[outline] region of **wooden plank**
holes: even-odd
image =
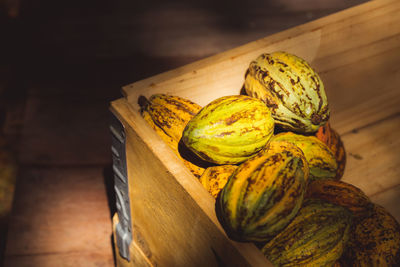
[[[214,209],[215,201],[176,156],[172,151],[148,125],[138,113],[130,109],[130,106],[123,98],[112,103],[112,110],[121,120],[126,127],[127,144],[126,142],[132,224],[132,228],[139,232],[143,239],[137,244],[143,244],[142,250],[149,251],[151,255],[150,260],[158,266],[218,266],[219,260],[230,266],[272,266],[253,244],[239,243],[229,240],[226,236],[216,217]]]
[[[356,131],[345,134],[342,137],[347,153],[347,165],[344,173],[343,180],[355,185],[361,189],[374,200],[393,211],[394,215],[399,219],[399,211],[397,207],[400,202],[399,185],[400,187],[400,142],[398,133],[400,130],[400,113],[385,120],[376,123],[367,127],[362,128]]]
[[[400,204],[399,206],[400,200],[400,184],[395,186],[394,186],[382,192],[379,192],[371,196],[370,197],[371,201],[378,204],[382,206],[390,213],[395,217],[398,222],[400,222]]]
[[[360,127],[400,111],[400,91],[393,88],[399,84],[400,68],[398,63],[400,59],[400,30],[399,1],[385,0],[387,1],[373,1],[303,25],[282,32],[208,58],[162,74],[125,86],[123,90],[129,102],[137,109],[136,102],[139,94],[147,96],[159,92],[173,93],[191,99],[199,104],[204,105],[219,96],[238,93],[243,84],[245,71],[250,61],[263,52],[270,52],[278,50],[285,50],[296,54],[308,60],[321,74],[324,81],[332,110],[332,117],[340,133],[351,130],[351,127]],[[376,103],[377,97],[381,103],[389,103],[389,107],[384,110]],[[348,119],[346,122],[341,123],[342,119]]]
[[[137,239],[133,239],[131,243],[129,249],[130,257],[129,261],[121,256],[119,253],[119,249],[117,245],[115,245],[115,247],[114,252],[115,250],[116,266],[119,267],[128,267],[132,266],[143,267],[152,267],[154,266],[148,258],[148,256],[152,256],[150,255],[146,255],[146,253],[142,250],[140,246],[137,242]],[[117,244],[116,237],[116,227],[119,222],[118,214],[116,213],[113,217],[113,236],[114,244]],[[136,229],[133,230],[134,234],[137,234],[135,230]]]
[[[59,253],[48,253],[39,254],[41,253],[30,255],[12,255],[7,258],[4,264],[5,267],[53,267],[57,266],[68,267],[113,267],[114,265],[113,259],[107,254],[101,252],[91,251],[73,251],[75,252]]]
[[[388,50],[353,63],[336,68],[322,75],[326,85],[331,112],[331,118],[332,124],[336,125],[337,130],[341,134],[369,124],[400,112],[400,90],[398,89],[400,84],[400,35],[398,35],[395,41],[399,47]]]
[[[26,169],[19,175],[15,195],[15,200],[9,226],[8,241],[5,254],[6,266],[27,266],[31,261],[34,266],[94,266],[95,262],[99,266],[113,266],[113,259],[111,233],[112,232],[111,215],[108,203],[103,174],[103,167],[95,168],[74,168],[61,170],[57,168],[33,169]],[[84,265],[85,260],[89,261]]]

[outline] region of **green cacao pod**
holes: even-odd
[[[356,223],[354,226],[350,239],[348,248],[343,256],[341,260],[344,264],[344,266],[363,267],[379,267],[400,266],[400,225],[390,213],[382,207],[376,204],[374,204],[369,215]]]
[[[367,195],[358,188],[348,183],[341,181],[330,179],[318,179],[310,182],[307,186],[306,194],[305,198],[312,198],[321,199],[334,204],[339,205],[346,208],[353,213],[354,217],[361,217],[366,215],[372,204]]]
[[[202,175],[199,180],[203,186],[215,199],[219,193],[223,188],[232,174],[237,168],[239,166],[233,165],[219,165],[215,166],[211,166],[206,169]]]
[[[256,155],[267,143],[273,134],[274,126],[274,122],[269,109],[261,100],[247,96],[241,95],[234,95],[219,98],[213,101],[199,111],[188,123],[184,129],[182,139],[185,145],[203,160],[221,165],[226,164],[236,164],[244,161]]]
[[[314,136],[306,136],[289,132],[276,134],[272,139],[277,140],[290,142],[294,144],[300,148],[303,152],[308,163],[310,170],[310,179],[336,178],[337,164],[336,159],[334,155],[330,149],[321,141]]]
[[[347,209],[321,200],[309,199],[304,201],[303,206],[290,224],[274,238],[263,246],[261,250],[267,258],[276,266],[333,266],[341,256],[346,247],[349,237],[352,221],[352,215]]]
[[[310,66],[306,61],[292,54],[284,52],[275,52],[270,54],[264,53],[251,62],[246,74],[244,87],[247,94],[251,96],[259,98],[264,101],[271,110],[276,124],[287,130],[302,133],[316,132],[320,126],[324,125],[329,118],[330,114],[326,95],[323,84],[319,76]]]
[[[259,242],[271,239],[285,227],[297,213],[302,204],[306,185],[306,180],[309,173],[307,163],[300,149],[293,145],[287,142],[270,142],[267,148],[256,156],[242,163],[230,178],[218,197],[216,203],[216,211],[219,219],[226,232],[231,239],[239,241],[254,241]]]

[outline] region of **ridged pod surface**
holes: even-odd
[[[143,101],[141,109],[141,115],[150,126],[176,154],[195,177],[199,178],[205,170],[204,168],[195,164],[188,160],[183,158],[178,149],[183,130],[188,122],[202,107],[189,100],[176,96],[161,94],[151,95],[149,100],[141,98]]]
[[[245,82],[244,87],[247,94],[251,96],[256,97],[264,101],[271,110],[276,123],[285,129],[296,132],[305,133],[316,132],[329,118],[330,114],[326,95],[323,84],[319,76],[310,66],[306,61],[292,54],[280,51],[268,54],[264,53],[251,62],[245,76]]]
[[[152,95],[142,108],[142,110],[148,112],[153,122],[170,137],[179,142],[182,136],[182,133],[186,125],[193,116],[197,114],[201,110],[201,106],[198,105],[190,101],[177,96],[162,94],[155,94],[157,95]]]
[[[324,200],[333,204],[339,205],[346,208],[353,213],[354,217],[359,217],[363,216],[367,213],[370,208],[372,204],[368,196],[358,188],[351,184],[341,181],[330,179],[318,179],[310,182],[307,186],[306,194],[305,198],[313,198],[320,199]]]
[[[223,188],[232,174],[237,168],[239,166],[233,165],[219,165],[217,166],[211,166],[206,169],[202,175],[199,180],[201,183],[214,198],[218,198],[217,197],[219,193]]]
[[[273,134],[274,126],[274,121],[268,108],[261,100],[247,96],[241,95],[234,95],[219,98],[211,102],[200,110],[188,123],[183,133],[182,139],[185,145],[203,160],[221,165],[226,164],[236,164],[244,161],[256,155],[267,143]]]
[[[275,135],[272,140],[282,141],[286,141],[294,144],[300,148],[303,152],[308,163],[310,170],[310,174],[309,178],[313,179],[336,178],[337,163],[334,155],[330,149],[321,141],[314,136],[308,136],[297,134],[290,132],[286,132]]]
[[[316,266],[320,267],[327,266],[333,266],[340,257],[345,249],[349,238],[350,230],[352,223],[352,216],[350,212],[343,207],[319,200],[309,199],[304,201],[303,206],[290,224],[272,240],[264,245],[261,250],[268,259],[276,266]]]
[[[266,149],[254,157],[242,163],[230,178],[218,197],[216,203],[216,211],[219,219],[226,232],[231,239],[239,241],[265,241],[271,239],[283,229],[291,220],[296,215],[302,204],[305,190],[308,173],[308,168],[307,163],[300,149],[293,145],[287,142],[271,142]]]
[[[200,111],[201,106],[187,99],[181,97],[164,94],[153,94],[148,100],[153,104],[158,104],[163,106],[167,108],[173,112],[179,115],[181,119],[187,123],[190,119]]]
[[[336,175],[336,179],[341,179],[342,175],[343,176],[346,163],[346,153],[343,142],[342,141],[339,134],[331,127],[329,122],[328,122],[323,126],[321,126],[315,135],[318,139],[325,143],[331,150],[335,156],[338,166]]]
[[[381,206],[374,204],[369,215],[356,223],[353,229],[348,248],[343,256],[342,261],[344,266],[363,267],[379,267],[400,266],[400,225],[392,215]]]

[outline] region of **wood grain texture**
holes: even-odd
[[[130,260],[129,261],[121,256],[120,257],[118,245],[117,247],[116,245],[114,250],[115,252],[116,266],[119,267],[130,267],[128,266],[152,267],[154,266],[148,258],[151,255],[146,255],[143,251],[140,246],[137,242],[137,239],[133,239],[131,243],[129,249],[130,256]],[[113,236],[114,244],[117,244],[116,237],[116,227],[119,222],[118,214],[116,213],[113,217]]]
[[[386,206],[391,207],[393,214],[399,221],[400,215],[399,208],[395,209],[396,203],[400,203],[400,196],[398,188],[400,185],[400,141],[399,137],[400,125],[400,113],[391,117],[355,131],[342,135],[347,154],[347,163],[343,178],[343,180],[357,186],[373,199]]]
[[[114,266],[113,260],[109,254],[104,254],[103,252],[89,251],[91,252],[83,251],[71,251],[64,253],[48,253],[50,254],[42,253],[35,253],[31,255],[8,255],[4,264],[9,267],[53,267],[57,266],[64,267],[75,267],[79,266],[86,267],[110,267]]]
[[[381,192],[379,192],[375,194],[370,197],[371,201],[384,207],[390,214],[394,216],[397,221],[400,222],[400,208],[399,204],[400,198],[400,185],[396,185]]]
[[[47,169],[35,169],[25,170],[20,174],[18,179],[13,210],[10,220],[8,239],[5,256],[5,266],[113,266],[113,259],[111,234],[112,228],[110,212],[108,206],[102,172],[104,168],[72,168],[61,172]]]

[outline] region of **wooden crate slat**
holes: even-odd
[[[344,173],[343,180],[357,186],[369,196],[377,195],[400,185],[400,141],[398,135],[400,128],[400,114],[387,119],[354,132],[351,132],[342,136],[343,141],[347,152],[347,165]],[[400,200],[400,196],[397,196],[397,204]]]

